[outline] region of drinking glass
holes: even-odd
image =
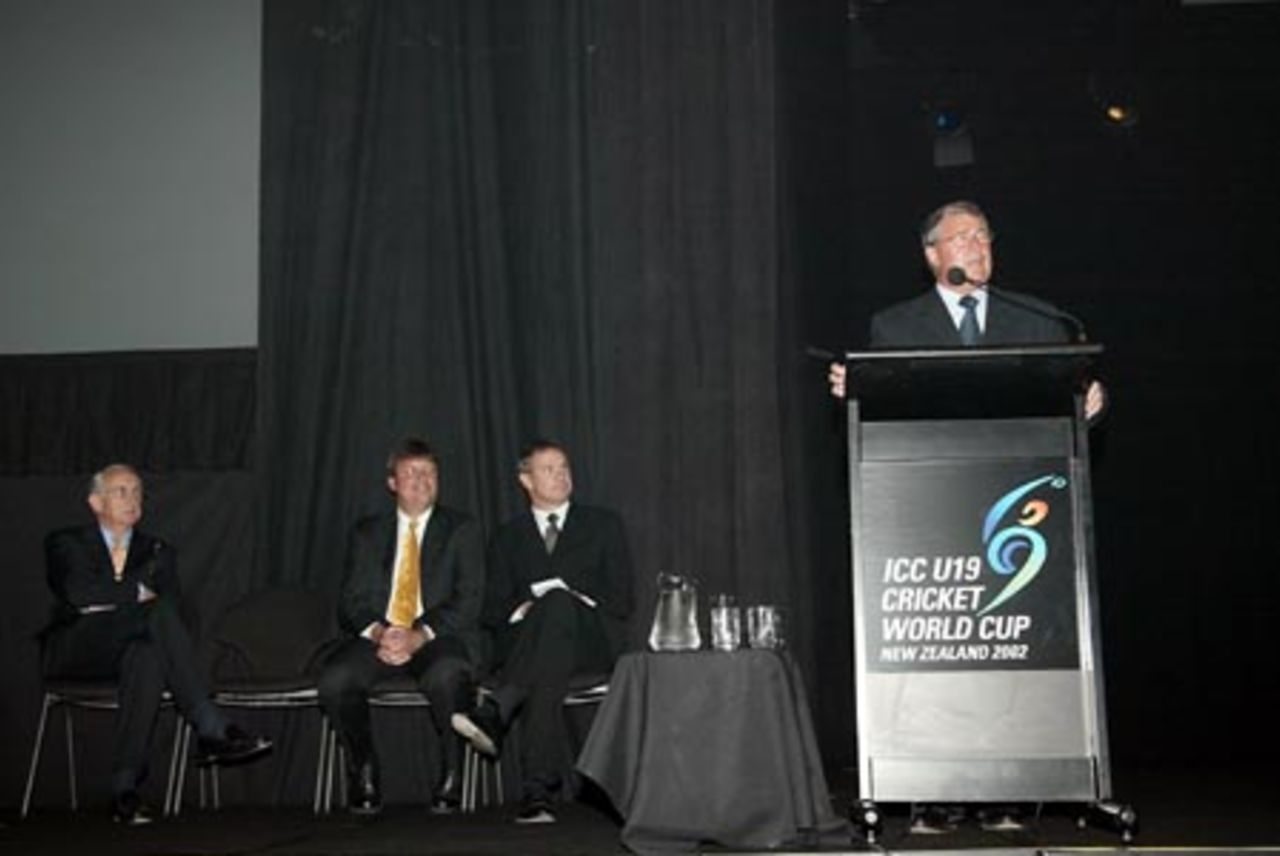
[[[740,647],[742,633],[741,612],[733,596],[725,594],[713,595],[710,602],[710,623],[712,648],[721,651],[732,651]]]
[[[782,647],[784,642],[781,612],[775,605],[760,604],[747,607],[747,634],[749,647],[756,649],[777,649]]]

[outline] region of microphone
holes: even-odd
[[[986,290],[992,296],[1005,303],[1024,309],[1042,317],[1048,318],[1068,325],[1074,334],[1075,341],[1082,343],[1088,339],[1084,324],[1079,318],[1048,303],[1014,294],[992,286],[973,282],[960,266],[952,266],[946,272],[946,281],[953,286],[971,284]]]
[[[971,283],[966,272],[960,266],[952,266],[946,271],[945,278],[949,284],[956,287]],[[976,282],[971,284],[978,285]]]
[[[837,353],[831,350],[817,346],[811,345],[806,345],[804,349],[806,356],[814,359],[826,361],[833,361],[842,359],[843,355]]]

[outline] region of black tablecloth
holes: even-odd
[[[734,652],[644,653],[624,655],[616,665],[608,694],[595,719],[577,764],[578,770],[601,786],[623,818],[622,842],[634,851],[690,850],[704,842],[736,847],[763,848],[814,843],[819,837],[846,835],[848,826],[832,810],[800,675],[789,655],[773,651],[747,650]]]

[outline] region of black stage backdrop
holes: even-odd
[[[638,568],[636,643],[645,633],[657,570],[695,574],[704,590],[784,603],[829,768],[848,766],[854,753],[843,423],[803,345],[861,346],[870,310],[924,286],[913,231],[919,216],[941,198],[976,196],[996,218],[1001,282],[1041,294],[1083,317],[1100,342],[1114,406],[1094,435],[1096,515],[1112,745],[1120,764],[1276,758],[1268,732],[1280,695],[1272,637],[1277,621],[1277,368],[1273,158],[1280,132],[1258,118],[1280,106],[1278,7],[1186,10],[1159,3],[1000,4],[973,0],[961,29],[942,0],[905,4],[715,0],[579,0],[575,2],[269,2],[265,4],[261,330],[258,352],[4,359],[0,542],[14,545],[15,584],[0,631],[3,645],[3,802],[16,802],[37,707],[32,635],[45,611],[39,540],[46,529],[84,518],[83,478],[107,459],[130,458],[148,474],[148,523],[177,543],[203,626],[240,593],[278,582],[334,590],[350,520],[385,503],[381,466],[388,445],[405,432],[428,434],[443,452],[443,498],[492,526],[523,506],[512,472],[519,441],[539,432],[561,437],[574,452],[580,499],[616,506],[628,521]],[[311,750],[306,727],[284,733],[283,760],[224,778],[224,797],[305,801]],[[942,91],[967,103],[977,159],[967,167],[934,168],[928,113]],[[1102,76],[1134,68],[1145,111],[1138,128],[1111,128],[1090,119]],[[391,799],[423,796],[423,775],[389,770]],[[47,761],[41,800],[58,801],[60,764]],[[105,751],[80,771],[105,789]]]
[[[808,659],[817,632],[807,600],[816,588],[795,521],[806,506],[790,479],[794,336],[787,313],[790,280],[780,269],[773,3],[736,1],[680,3],[275,2],[267,5],[260,436],[264,458],[262,567],[272,578],[336,586],[345,528],[358,513],[386,504],[382,462],[391,440],[410,431],[430,436],[443,451],[443,500],[473,511],[490,527],[523,506],[513,472],[519,442],[539,433],[561,438],[573,453],[580,499],[618,507],[629,523],[642,613],[648,614],[658,570],[696,575],[703,589],[789,606],[793,641]]]

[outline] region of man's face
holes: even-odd
[[[946,274],[951,267],[958,267],[964,270],[970,283],[957,289],[964,292],[972,291],[975,285],[985,285],[990,279],[994,266],[990,228],[983,219],[963,212],[947,214],[939,223],[935,231],[936,240],[925,248],[926,260],[937,282],[947,286]]]
[[[126,469],[110,469],[102,477],[102,487],[90,494],[88,501],[90,506],[102,527],[113,530],[125,530],[133,527],[142,516],[143,491],[141,481],[137,475]]]
[[[397,506],[407,515],[416,516],[424,512],[434,504],[438,493],[438,469],[434,461],[429,458],[406,458],[398,461],[395,465],[393,473],[387,479],[388,487],[396,497]]]
[[[541,509],[554,508],[564,503],[570,498],[573,489],[571,467],[565,454],[557,449],[547,449],[535,453],[530,457],[526,469],[519,474],[519,480],[528,494],[533,506]]]

